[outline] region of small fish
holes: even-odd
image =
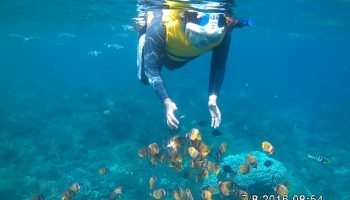
[[[218,184],[219,189],[222,194],[223,195],[225,196],[229,196],[232,191],[233,187],[234,189],[235,183],[231,181],[227,181],[223,182],[220,181]]]
[[[249,165],[250,164],[253,168],[257,168],[258,162],[255,156],[251,154],[248,154],[246,158],[246,159]]]
[[[204,168],[208,169],[210,161],[209,161],[206,159],[204,159],[202,163],[201,169]]]
[[[217,152],[216,153],[216,158],[218,158],[218,159],[222,157],[222,156],[227,150],[227,143],[222,143],[219,148]]]
[[[31,200],[44,200],[44,196],[42,195],[37,195],[33,196]]]
[[[103,167],[99,169],[98,172],[100,175],[104,175],[108,173],[109,173],[109,169],[105,167]]]
[[[103,113],[105,115],[109,115],[113,112],[111,110],[107,109],[108,110],[104,110]]]
[[[189,141],[190,145],[191,146],[197,149],[199,149],[202,142],[202,141],[197,139],[195,140],[191,140]]]
[[[177,162],[176,164],[175,162],[174,169],[179,172],[180,171],[182,171],[184,169],[181,162]]]
[[[249,198],[249,196],[247,192],[242,190],[237,190],[234,192],[234,196],[239,200],[248,200]]]
[[[188,150],[189,155],[195,160],[201,160],[202,158],[201,154],[198,150],[193,147],[189,147]]]
[[[104,46],[108,48],[112,48],[118,50],[124,48],[122,45],[118,44],[114,44],[104,43]]]
[[[227,143],[222,143],[219,148],[220,153],[222,153],[222,154],[226,152],[227,150]]]
[[[71,192],[75,193],[77,192],[80,191],[81,187],[79,183],[74,183],[70,186],[69,191],[73,191]]]
[[[215,164],[213,162],[209,161],[207,168],[209,171],[214,171]]]
[[[122,193],[122,186],[119,186],[115,188],[114,193],[118,194],[119,195],[123,194]]]
[[[69,190],[62,193],[62,195],[61,200],[69,200],[73,197],[74,193],[73,191]]]
[[[288,194],[288,188],[282,184],[279,184],[277,185],[273,188],[275,191],[277,195],[283,196],[287,196]]]
[[[170,160],[169,162],[169,166],[173,168],[175,168],[176,162]]]
[[[200,169],[202,167],[203,161],[199,160],[191,160],[190,159],[189,164],[191,167],[192,168],[196,169]]]
[[[149,182],[149,189],[152,190],[153,189],[155,184],[157,180],[157,177],[155,176],[151,176]]]
[[[145,157],[150,154],[150,152],[149,148],[142,148],[144,149],[140,149],[138,153],[138,154],[141,158]]]
[[[185,191],[180,185],[178,192],[179,195],[181,199],[184,199],[186,195]]]
[[[148,147],[151,155],[154,156],[159,154],[160,153],[160,149],[158,145],[155,143],[151,143],[153,144],[149,144]]]
[[[216,189],[214,187],[210,186],[207,186],[202,189],[207,190],[211,193],[214,194]]]
[[[122,194],[122,186],[117,186],[119,187],[116,187],[110,195],[108,199],[109,200],[115,200],[116,198],[120,198]]]
[[[70,33],[62,33],[58,35],[58,37],[71,38],[75,37],[75,35]]]
[[[30,36],[26,37],[23,37],[23,41],[25,41],[38,40],[39,38],[40,37],[35,37]]]
[[[311,159],[315,160],[325,165],[330,164],[330,160],[327,158],[321,156],[317,156],[309,155],[308,153],[307,157]]]
[[[208,170],[209,171],[213,171],[214,169],[214,164],[210,161],[206,159],[205,159],[202,165],[202,168],[204,168]]]
[[[220,170],[220,164],[217,162],[214,164],[213,171],[215,174],[219,174]],[[232,170],[232,169],[231,168],[231,170]]]
[[[183,159],[181,154],[177,152],[173,152],[170,156],[170,160],[173,162],[180,163],[182,163]]]
[[[179,191],[178,193],[175,189],[173,192],[173,196],[174,200],[181,200],[182,198],[179,193]]]
[[[280,183],[288,188],[290,187],[290,182],[288,181],[282,181],[284,182]]]
[[[216,137],[223,135],[223,133],[217,129],[216,129],[212,131],[212,135]]]
[[[212,197],[213,193],[212,192],[206,189],[203,189],[201,195],[202,199],[205,200],[212,200]]]
[[[159,159],[159,155],[158,154],[156,155],[151,156],[151,161],[152,165],[156,165],[157,164]]]
[[[275,152],[275,150],[273,146],[270,142],[266,141],[265,140],[262,144],[262,147],[263,151],[269,155],[273,155]]]
[[[186,115],[182,115],[178,118],[183,119],[187,116]]]
[[[128,25],[122,25],[124,31],[133,31],[134,30],[134,26]]]
[[[166,192],[165,190],[161,188],[162,189],[158,189],[154,191],[153,192],[151,196],[155,199],[157,200],[161,199],[166,196]]]
[[[198,129],[194,128],[190,131],[191,132],[187,134],[190,140],[197,140],[201,141],[202,139],[201,135]]]
[[[94,50],[95,51],[89,51],[88,54],[90,56],[97,56],[101,54],[102,54],[102,52]]]
[[[172,148],[176,150],[177,150],[186,142],[186,138],[181,136],[179,136],[177,135],[170,139],[169,144],[168,143],[167,147]]]
[[[206,157],[210,152],[210,148],[203,142],[201,142],[199,147],[199,151],[201,154],[202,158]]]
[[[167,162],[168,160],[167,156],[164,152],[160,157],[161,164],[162,162],[163,164]]]
[[[200,172],[201,177],[204,179],[208,178],[209,174],[209,173],[208,169],[204,168],[202,168]]]
[[[186,197],[186,199],[189,200],[193,200],[193,196],[191,190],[188,188],[187,187],[185,191]]]
[[[177,149],[171,148],[167,148],[166,151],[166,153],[165,153],[167,157],[171,160],[175,160],[174,159],[177,155],[178,153],[179,155],[179,151]]]
[[[248,164],[243,164],[239,166],[239,172],[244,175],[248,174],[250,170],[250,165]]]

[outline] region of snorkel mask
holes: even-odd
[[[222,19],[225,19],[225,15],[222,13],[198,13],[197,18],[199,23],[187,22],[185,28],[185,34],[193,46],[197,48],[207,46],[220,40],[221,37],[224,32],[225,26],[223,22],[222,24]]]

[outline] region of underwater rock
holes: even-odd
[[[254,186],[259,186],[260,189],[264,187],[269,188],[276,186],[276,183],[280,183],[286,180],[287,172],[286,174],[286,169],[282,163],[268,156],[264,153],[257,151],[249,153],[254,155],[259,163],[271,162],[274,165],[268,165],[268,167],[264,165],[258,165],[257,168],[252,168],[249,173],[244,175],[236,172],[235,176],[223,176],[220,172],[218,176],[211,174],[204,182],[204,186],[215,186],[220,181],[234,181],[241,188],[254,188]],[[246,162],[246,154],[241,154],[237,155],[229,155],[223,158],[221,165],[222,167],[227,169],[229,165],[234,172],[239,170],[239,166]],[[221,180],[225,178],[227,180]]]

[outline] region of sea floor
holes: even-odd
[[[117,96],[107,95],[98,91],[81,89],[67,94],[47,96],[29,93],[17,94],[9,94],[4,98],[0,107],[0,161],[0,198],[5,199],[30,199],[35,195],[42,195],[47,199],[59,199],[72,183],[79,183],[81,188],[72,199],[107,199],[116,187],[123,187],[120,199],[150,199],[149,178],[154,175],[158,178],[158,186],[168,191],[167,199],[172,199],[171,191],[181,186],[191,188],[195,199],[199,199],[203,185],[183,178],[183,172],[178,172],[163,164],[152,165],[150,159],[140,158],[138,154],[139,150],[154,142],[163,148],[173,135],[167,128],[161,112],[146,109],[156,107],[158,102],[149,103],[132,96],[127,96],[122,99]],[[276,151],[273,158],[284,164],[287,169],[290,195],[323,196],[323,199],[348,199],[347,184],[350,169],[348,147],[342,136],[342,112],[334,105],[324,105],[319,107],[306,109],[306,105],[265,104],[256,101],[248,95],[241,95],[232,97],[230,102],[222,102],[223,121],[220,130],[222,135],[214,136],[210,127],[207,110],[189,114],[183,114],[181,118],[181,127],[178,133],[184,136],[193,128],[199,128],[204,141],[214,149],[224,142],[228,143],[228,150],[224,155],[230,155],[261,151],[261,143],[266,140],[273,144]],[[308,158],[307,154],[324,156],[332,161],[327,165]],[[104,166],[110,171],[102,176],[98,170]],[[199,105],[195,102],[183,110],[190,110]],[[254,188],[245,188],[249,194]],[[234,112],[228,108],[235,106]],[[216,199],[223,198],[217,194]]]

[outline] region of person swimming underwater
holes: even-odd
[[[150,85],[165,106],[166,110],[166,117],[167,125],[172,129],[178,129],[179,122],[174,113],[178,109],[175,103],[170,97],[167,92],[161,73],[161,69],[164,64],[169,70],[181,68],[190,61],[211,50],[212,54],[208,93],[208,106],[211,118],[211,127],[218,128],[221,122],[221,113],[217,104],[217,100],[224,77],[227,58],[230,46],[231,38],[231,31],[236,27],[240,28],[252,25],[251,21],[247,20],[239,20],[232,15],[234,14],[227,12],[213,12],[207,13],[187,8],[179,9],[167,9],[159,9],[149,10],[142,16],[146,21],[138,27],[139,35],[138,53],[137,56],[138,78],[143,84]]]

